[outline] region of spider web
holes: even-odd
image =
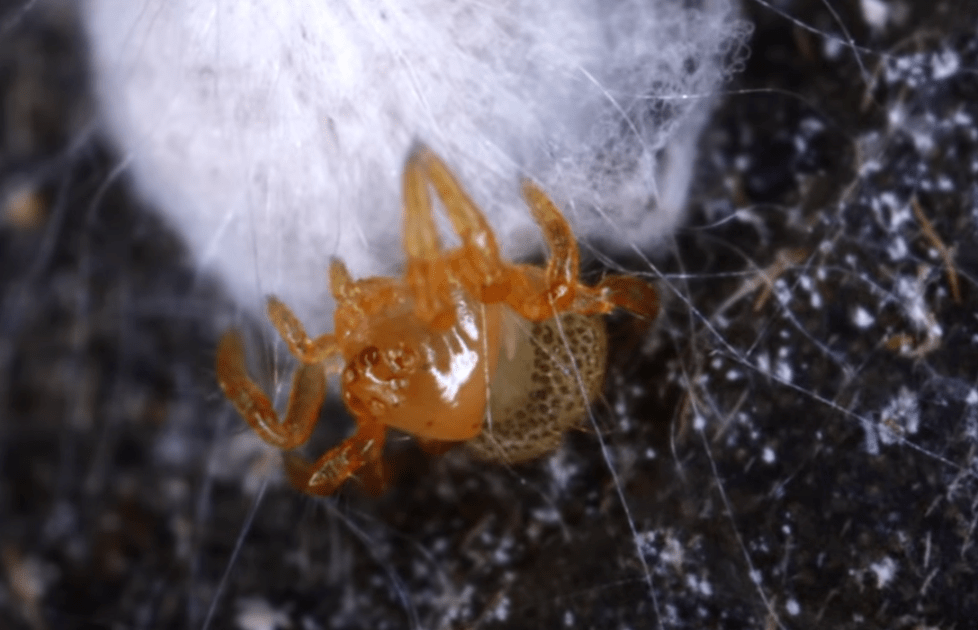
[[[664,311],[650,331],[627,315],[610,319],[611,362],[605,394],[586,424],[551,457],[519,468],[477,464],[458,451],[435,459],[396,439],[392,454],[399,481],[386,496],[372,500],[349,489],[328,500],[309,500],[274,482],[278,461],[255,444],[213,386],[211,348],[236,311],[152,211],[134,199],[119,161],[91,131],[85,70],[71,64],[83,44],[71,19],[21,3],[1,4],[0,80],[6,81],[0,181],[5,211],[0,236],[0,470],[0,623],[6,627],[401,628],[511,627],[652,628],[966,627],[978,612],[974,588],[978,419],[975,277],[978,37],[954,25],[975,22],[974,8],[941,1],[930,10],[863,3],[842,9],[817,2],[751,2],[743,8],[755,26],[749,63],[722,95],[701,141],[689,222],[654,259],[625,232],[631,251],[610,258],[602,246],[584,243],[588,274],[633,272],[658,283]],[[284,392],[292,365],[280,346],[268,345],[259,361],[277,392]],[[325,409],[321,443],[333,443],[346,429],[335,401]]]

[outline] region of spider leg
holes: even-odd
[[[572,310],[583,314],[606,313],[617,307],[623,308],[639,316],[652,320],[658,315],[659,303],[657,293],[651,285],[637,278],[620,275],[606,276],[596,287],[581,287]]]
[[[579,252],[571,227],[553,201],[537,186],[531,181],[523,179],[522,192],[534,219],[540,228],[551,253],[541,279],[536,268],[523,266],[513,268],[514,279],[512,285],[523,290],[513,290],[507,300],[511,307],[525,317],[534,321],[544,320],[571,309],[578,288]]]
[[[451,297],[445,288],[449,269],[467,289],[483,303],[505,302],[520,315],[532,321],[543,321],[563,312],[572,311],[584,314],[608,313],[618,307],[628,309],[638,315],[653,318],[659,310],[655,290],[644,281],[626,276],[608,276],[594,288],[579,284],[579,252],[571,227],[553,201],[534,183],[524,179],[522,191],[535,220],[541,228],[551,254],[545,270],[529,265],[512,265],[502,260],[494,234],[484,216],[443,161],[424,145],[417,145],[408,160],[404,175],[405,217],[405,247],[409,258],[407,280],[419,302],[433,314],[436,305]],[[462,248],[445,255],[441,255],[427,187],[429,182],[443,203],[454,228],[462,241]]]
[[[377,492],[383,489],[383,470],[381,456],[383,450],[386,429],[384,425],[372,419],[358,419],[358,427],[356,433],[328,451],[312,464],[295,453],[286,453],[284,457],[286,474],[291,484],[297,489],[308,494],[323,496],[331,494],[339,488],[346,480],[363,467],[367,467],[364,481],[370,491]]]
[[[512,291],[507,301],[512,308],[528,319],[538,321],[552,317],[559,313],[570,311],[586,314],[608,313],[620,306],[640,316],[654,318],[658,311],[658,299],[653,287],[641,280],[627,276],[615,275],[607,277],[594,288],[579,283],[579,251],[569,224],[552,200],[534,182],[523,180],[523,194],[535,220],[541,228],[551,254],[541,280],[533,267],[514,267],[512,285],[519,290]]]
[[[409,243],[412,221],[408,215],[423,215],[423,224],[434,237],[436,233],[427,187],[429,182],[444,205],[449,219],[462,242],[461,248],[447,257],[449,261],[447,265],[472,294],[485,303],[501,302],[509,291],[507,265],[502,261],[494,234],[485,217],[468,195],[446,164],[426,146],[418,144],[408,158],[405,173],[405,206],[406,216],[405,245],[410,257],[412,245],[422,245],[419,241]]]
[[[292,311],[276,297],[272,296],[268,298],[267,309],[269,318],[281,336],[288,346],[291,353],[304,364],[320,364],[340,353],[333,334],[325,334],[311,340],[302,324]]]
[[[445,205],[448,216],[455,230],[465,245],[469,246],[479,258],[472,262],[477,263],[477,270],[487,275],[494,275],[502,265],[498,247],[493,231],[485,217],[468,195],[446,164],[437,155],[424,145],[417,145],[408,160],[410,167],[418,169],[431,184]]]
[[[403,244],[407,258],[405,279],[415,300],[415,307],[418,317],[424,321],[435,323],[437,327],[448,327],[454,322],[445,319],[451,308],[451,284],[449,280],[449,269],[442,251],[437,228],[433,215],[424,163],[425,155],[431,152],[425,147],[419,146],[412,152],[406,163],[403,178],[404,218],[404,231]]]
[[[326,394],[326,377],[321,365],[302,365],[294,372],[287,410],[284,419],[280,420],[268,397],[248,375],[245,364],[244,346],[239,332],[232,329],[225,333],[219,342],[216,359],[216,370],[218,382],[225,395],[232,403],[238,412],[259,436],[267,443],[284,450],[292,449],[306,442],[311,434]]]

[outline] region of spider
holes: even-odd
[[[388,427],[414,435],[426,452],[438,453],[461,441],[479,458],[513,463],[532,459],[556,449],[565,430],[578,424],[600,389],[605,370],[607,347],[602,315],[620,307],[652,320],[659,311],[655,289],[635,277],[607,276],[593,288],[579,283],[579,253],[571,228],[555,204],[534,183],[524,179],[521,191],[547,242],[551,255],[545,267],[503,261],[491,227],[444,162],[426,146],[417,145],[408,157],[403,175],[405,272],[402,278],[374,277],[354,281],[342,261],[333,259],[329,273],[336,304],[333,333],[311,338],[292,311],[273,295],[267,302],[268,317],[300,364],[295,373],[284,419],[279,418],[268,397],[246,372],[243,338],[234,328],[224,333],[217,348],[216,371],[220,387],[242,417],[265,442],[283,450],[287,478],[295,488],[312,495],[330,495],[355,473],[369,487],[384,488],[382,453]],[[341,373],[341,397],[356,421],[356,432],[312,463],[292,451],[309,440],[326,395],[328,373]],[[456,249],[442,250],[432,208],[429,187],[438,195],[462,244]]]

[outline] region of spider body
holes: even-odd
[[[605,371],[606,340],[601,315],[619,306],[651,319],[658,313],[657,295],[647,283],[626,276],[608,276],[593,288],[578,283],[578,250],[568,223],[550,199],[535,185],[525,180],[522,191],[552,253],[545,268],[502,261],[489,224],[439,157],[421,145],[407,159],[404,176],[404,247],[408,258],[403,278],[352,279],[341,261],[334,260],[330,269],[331,290],[337,302],[333,333],[311,338],[289,308],[272,296],[268,302],[269,317],[301,366],[295,372],[285,417],[280,419],[266,394],[247,375],[241,334],[230,329],[219,342],[216,363],[218,383],[235,408],[263,440],[285,451],[286,472],[292,485],[312,495],[329,495],[355,473],[371,487],[383,487],[382,456],[387,427],[413,434],[425,449],[436,453],[457,442],[466,442],[478,457],[510,462],[525,461],[555,449],[564,431],[579,422],[598,391]],[[310,438],[326,393],[326,374],[340,372],[342,398],[358,424],[355,433],[312,463],[291,452]],[[442,251],[432,211],[429,186],[437,192],[462,243],[457,249]]]

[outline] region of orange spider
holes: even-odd
[[[658,313],[655,289],[638,279],[611,275],[592,288],[578,282],[579,254],[570,226],[552,201],[533,182],[523,181],[522,192],[552,252],[545,268],[502,260],[491,227],[441,159],[422,145],[409,155],[403,175],[406,271],[403,278],[375,277],[353,281],[342,261],[334,260],[330,268],[331,289],[336,301],[333,333],[310,338],[296,316],[275,297],[268,298],[268,316],[301,366],[295,372],[285,418],[280,420],[267,396],[247,375],[241,335],[232,328],[219,341],[216,364],[219,385],[240,414],[264,441],[285,451],[285,470],[293,486],[312,495],[329,495],[361,468],[361,480],[378,489],[384,487],[381,458],[388,426],[414,435],[428,452],[441,452],[453,443],[465,442],[478,457],[509,462],[525,461],[555,449],[566,429],[580,423],[591,400],[598,394],[605,371],[606,339],[602,315],[619,306],[651,319]],[[341,396],[358,424],[355,433],[312,463],[289,451],[303,445],[311,435],[326,394],[326,374],[342,371]],[[455,250],[441,249],[429,194],[429,184],[442,201],[462,245]]]

